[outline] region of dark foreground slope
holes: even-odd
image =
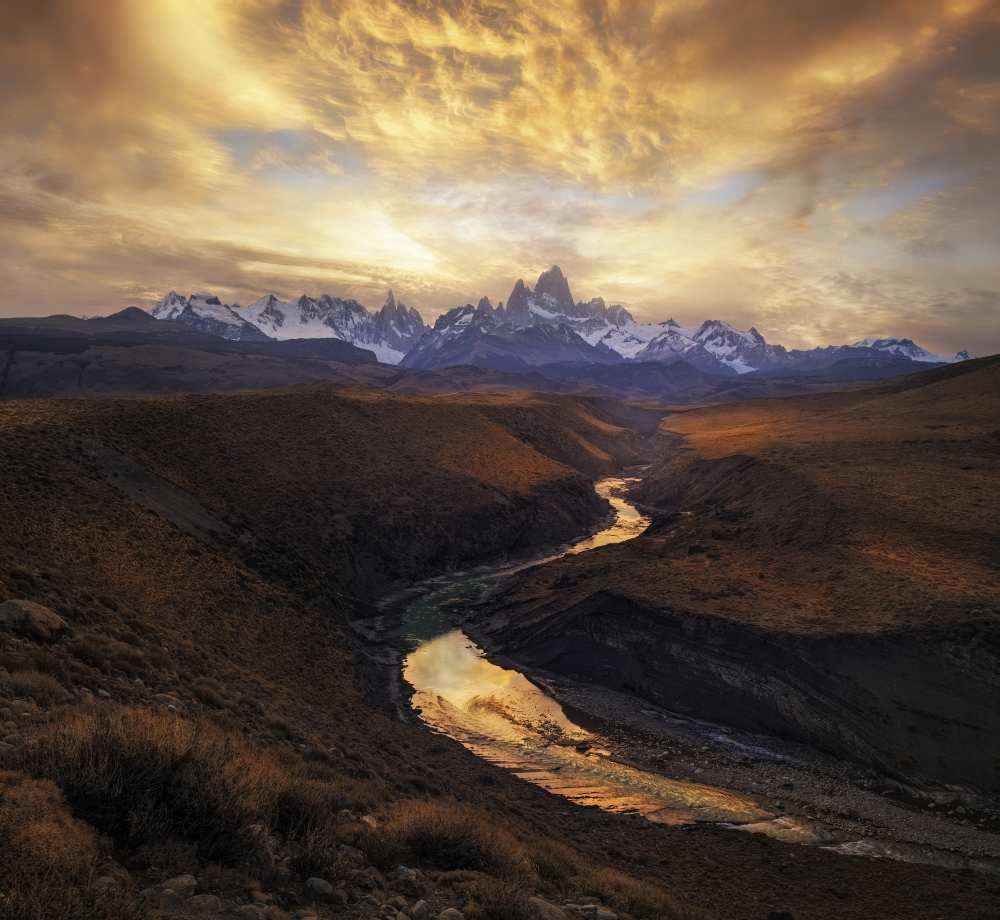
[[[197,332],[179,322],[157,320],[134,306],[111,316],[85,319],[68,316],[0,320],[0,398],[15,399],[63,396],[77,397],[117,395],[124,396],[179,392],[222,392],[332,380],[350,384],[352,367],[378,367],[374,353],[337,339],[239,342]]]
[[[426,897],[428,917],[449,906],[526,910],[524,890],[562,897],[593,895],[637,915],[685,915],[660,888],[605,871],[607,862],[552,849],[547,876],[563,878],[555,888],[538,873],[546,858],[528,819],[507,813],[509,789],[482,786],[461,754],[373,709],[366,699],[365,672],[345,625],[359,601],[418,574],[571,537],[603,513],[588,485],[590,476],[635,460],[639,440],[586,402],[513,399],[432,400],[340,393],[321,388],[240,396],[151,400],[7,402],[0,409],[0,844],[0,916],[5,920],[122,920],[164,909],[175,914],[231,916],[227,908],[256,902],[278,920],[315,901],[323,916],[371,916],[392,899],[406,907]],[[399,863],[466,875],[384,877]],[[333,889],[303,886],[312,875],[332,881]],[[547,444],[558,444],[564,464],[545,454]],[[164,882],[191,871],[198,881]]]
[[[984,359],[855,392],[747,403],[671,414],[663,423],[675,446],[647,475],[637,493],[658,515],[653,528],[636,542],[565,560],[521,579],[482,627],[494,647],[530,664],[580,675],[640,694],[673,710],[800,740],[897,776],[963,784],[994,792],[1000,789],[1000,419],[1000,359]]]
[[[431,917],[446,907],[461,907],[469,918],[559,917],[526,904],[528,893],[560,904],[593,898],[623,918],[748,918],[913,918],[990,916],[995,892],[982,880],[924,867],[850,859],[723,831],[689,832],[571,806],[478,759],[458,746],[370,703],[365,658],[344,624],[355,603],[411,576],[474,557],[518,550],[533,541],[558,540],[583,526],[595,511],[581,488],[587,477],[636,461],[638,444],[611,405],[568,399],[423,399],[343,394],[318,386],[289,392],[121,401],[37,401],[0,404],[0,603],[17,598],[45,605],[66,621],[65,632],[48,636],[16,622],[0,634],[0,914],[3,920],[117,920],[153,914],[283,919],[296,911],[328,917],[371,918],[425,899]],[[311,876],[331,881],[332,891],[304,884]]]

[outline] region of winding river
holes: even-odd
[[[814,838],[812,830],[787,818],[770,814],[749,797],[711,786],[679,781],[613,760],[602,738],[572,722],[555,699],[519,672],[493,664],[455,623],[461,608],[480,602],[513,572],[561,557],[636,538],[650,523],[626,498],[625,491],[632,480],[608,477],[594,487],[613,507],[613,519],[601,530],[558,553],[515,565],[468,572],[440,580],[408,607],[402,621],[401,638],[412,649],[404,661],[404,677],[413,689],[412,705],[426,724],[459,742],[483,758],[578,804],[596,806],[608,811],[638,813],[657,823],[686,824],[703,821],[751,826],[785,839]]]
[[[627,499],[626,490],[633,479],[609,478],[596,483],[596,491],[612,505],[613,516],[603,529],[556,553],[515,564],[479,568],[428,580],[409,596],[394,640],[406,650],[402,675],[413,690],[412,708],[429,727],[456,740],[478,756],[570,801],[612,812],[638,814],[653,822],[675,825],[706,823],[767,835],[791,843],[825,847],[841,853],[1000,871],[994,846],[983,848],[968,835],[952,838],[956,846],[947,850],[928,844],[948,829],[941,823],[926,828],[922,838],[911,833],[909,813],[844,783],[826,816],[787,813],[782,803],[714,785],[678,779],[631,765],[608,739],[575,723],[547,689],[518,671],[496,665],[459,627],[464,611],[488,597],[506,578],[523,569],[639,536],[650,523]],[[809,764],[796,763],[793,757],[756,747],[722,727],[680,719],[664,711],[652,712],[634,700],[625,702],[629,709],[654,716],[663,724],[683,724],[682,732],[693,733],[707,758],[739,748],[763,755],[795,775],[796,786],[809,783]],[[848,807],[864,812],[882,831],[877,839],[840,819]],[[743,788],[762,789],[756,779]]]

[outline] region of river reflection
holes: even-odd
[[[405,660],[404,677],[414,690],[413,706],[427,724],[449,736],[488,761],[509,769],[520,777],[575,802],[615,812],[633,812],[662,823],[683,824],[704,821],[751,825],[781,837],[811,835],[806,826],[772,821],[773,816],[748,797],[714,787],[674,780],[613,761],[601,738],[573,723],[565,714],[560,704],[519,672],[492,664],[462,631],[452,627],[462,607],[481,601],[507,576],[526,567],[635,538],[647,528],[650,522],[626,498],[625,491],[632,480],[607,478],[596,485],[597,492],[611,503],[615,517],[607,527],[557,554],[521,564],[471,572],[443,580],[407,608],[401,636],[414,648]]]

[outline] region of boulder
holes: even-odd
[[[54,641],[69,631],[69,626],[65,620],[48,607],[26,600],[8,600],[0,605],[0,631],[12,632],[40,642]]]
[[[204,914],[216,913],[222,910],[223,905],[221,900],[218,896],[211,894],[201,894],[191,897],[186,906],[186,910],[191,913]]]
[[[180,898],[187,898],[193,895],[197,886],[197,880],[193,875],[187,874],[172,878],[162,883],[161,887],[164,889],[169,889],[176,893]]]
[[[264,908],[257,905],[246,904],[238,907],[233,910],[233,916],[241,920],[266,920],[266,914]]]
[[[533,909],[539,920],[567,920],[567,914],[559,907],[537,896],[529,897],[529,902]]]
[[[332,897],[334,893],[334,888],[331,883],[321,878],[316,877],[312,877],[306,880],[305,885],[306,889],[314,898],[325,899]]]

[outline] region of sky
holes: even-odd
[[[625,302],[640,321],[724,319],[794,348],[875,336],[907,336],[936,351],[1000,352],[1000,0],[695,0],[509,3],[486,0],[5,0],[0,56],[0,316],[111,312],[132,304],[148,307],[167,291],[210,291],[244,305],[264,293],[349,295],[378,308],[388,287],[427,318],[482,295],[504,300],[519,276],[531,283],[550,263],[562,266],[577,298]]]

